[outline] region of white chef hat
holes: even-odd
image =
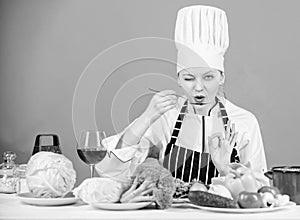
[[[214,7],[208,6],[197,5],[183,8],[178,12],[175,30],[175,40],[178,54],[177,55],[177,74],[183,69],[194,67],[208,67],[217,69],[223,72],[224,70],[224,55],[229,45],[228,26],[226,14],[223,10]]]

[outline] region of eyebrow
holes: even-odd
[[[203,75],[211,73],[217,73],[217,71],[215,70],[208,70],[207,72],[203,73]]]
[[[191,76],[195,77],[195,75],[191,73],[183,73],[183,76]]]
[[[184,71],[183,76],[191,76],[195,77],[195,75],[199,74],[197,73],[193,74],[195,73],[185,72]],[[202,75],[203,75],[214,73],[218,73],[214,70],[208,70],[208,71],[203,73]]]

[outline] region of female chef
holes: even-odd
[[[185,95],[184,98],[178,96],[173,90],[166,90],[155,93],[144,113],[119,134],[109,137],[104,141],[111,152],[103,161],[96,165],[96,169],[100,175],[115,178],[128,178],[138,164],[142,163],[146,157],[155,157],[168,169],[172,172],[173,176],[187,182],[194,180],[200,180],[206,184],[210,183],[213,177],[226,174],[230,168],[230,163],[239,163],[250,167],[260,185],[267,185],[268,181],[263,174],[266,170],[266,160],[259,125],[254,115],[228,101],[223,95],[222,88],[225,81],[224,62],[224,56],[229,44],[227,19],[224,10],[207,6],[190,6],[182,9],[178,12],[175,31],[175,40],[178,54],[177,59],[177,73],[178,83]]]

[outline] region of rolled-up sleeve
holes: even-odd
[[[103,177],[109,177],[109,178],[127,181],[129,180],[136,167],[145,160],[148,154],[150,147],[154,145],[161,149],[161,152],[163,152],[162,148],[166,145],[167,137],[169,133],[169,128],[168,123],[166,123],[167,116],[163,116],[152,124],[141,138],[140,142],[138,144],[124,147],[116,150],[116,148],[124,133],[130,126],[130,125],[123,131],[121,133],[105,138],[101,143],[106,146],[107,150],[107,154],[101,162],[97,163],[95,167],[98,174]]]

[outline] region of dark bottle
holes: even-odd
[[[62,152],[60,148],[60,144],[58,135],[54,134],[40,134],[36,136],[35,142],[32,155],[41,151],[46,151],[55,153],[62,154]],[[51,136],[53,139],[53,144],[51,145],[41,145],[41,138],[47,136]]]

